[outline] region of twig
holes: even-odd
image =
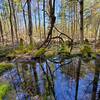
[[[62,64],[57,68],[53,71],[53,75],[55,72],[56,71],[64,65],[69,64],[73,61],[72,60],[67,63],[66,64]]]
[[[59,36],[54,36],[56,37],[52,37],[51,39],[55,39],[58,38],[63,42],[64,42],[63,38]]]
[[[62,33],[59,35],[64,35],[72,41],[74,40],[67,35],[59,30],[58,29],[58,28],[54,26],[55,29],[60,33]]]
[[[24,5],[23,5],[22,9],[24,9],[27,3],[27,0],[26,0]]]

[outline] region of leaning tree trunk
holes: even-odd
[[[83,8],[84,4],[84,0],[80,0],[79,2],[80,6],[80,42],[83,43],[84,39],[84,31],[83,18],[83,10],[84,6]]]
[[[55,0],[49,0],[49,5],[50,11],[49,12],[50,26],[50,30],[49,28],[48,34],[45,40],[41,46],[39,48],[43,47],[43,46],[47,47],[50,42],[52,38],[52,33],[56,19],[55,14]]]
[[[31,9],[31,0],[27,0],[28,13],[28,27],[29,33],[30,43],[31,47],[33,45],[32,34],[32,22]]]

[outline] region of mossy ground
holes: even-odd
[[[8,95],[7,94],[11,89],[10,85],[8,84],[0,84],[0,100],[3,100],[4,96]]]

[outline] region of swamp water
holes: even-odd
[[[95,79],[95,75],[97,77],[95,73],[95,69],[94,62],[92,62],[89,64],[83,62],[81,63],[81,67],[79,75],[79,80],[77,80],[77,74],[79,70],[78,65],[78,59],[73,59],[71,63],[67,64],[71,60],[65,60],[61,63],[54,63],[50,61],[48,61],[40,63],[36,62],[38,63],[19,63],[15,64],[16,66],[17,67],[11,70],[12,71],[6,72],[3,76],[4,78],[8,80],[10,84],[12,84],[13,87],[15,92],[15,98],[11,99],[12,100],[93,100],[91,99],[94,93],[96,93],[96,100],[100,100],[99,98],[100,94],[100,80],[99,80]],[[93,87],[96,87],[97,85],[97,91],[96,89],[94,92]],[[11,100],[8,97],[4,100]],[[77,83],[79,83],[78,85],[78,89],[76,89]],[[93,82],[93,80],[96,80],[97,82],[98,83]],[[77,96],[77,99],[74,98]],[[100,78],[99,75],[98,77]],[[77,95],[76,93],[77,91]],[[11,94],[10,96],[12,96]]]

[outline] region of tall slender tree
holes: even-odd
[[[36,8],[34,10],[34,15],[35,25],[36,33],[37,31],[37,19]]]
[[[41,46],[39,48],[43,47],[44,46],[48,46],[48,45],[50,42],[52,37],[52,33],[56,19],[55,14],[55,0],[49,0],[49,15],[48,13],[50,22],[50,28],[48,32],[48,34],[45,40]]]
[[[21,0],[21,4],[23,16],[24,22],[26,32],[26,36],[28,31],[27,25],[26,16],[25,17],[25,12],[24,7],[26,7],[22,5],[22,1]]]
[[[2,25],[1,18],[0,21],[0,30],[2,42],[4,45],[4,37]]]
[[[44,37],[46,40],[46,35],[45,31],[46,33],[45,26],[45,0],[43,0],[43,17],[44,23],[43,21],[44,31]]]
[[[84,0],[79,0],[80,10],[80,42],[83,43],[84,39],[84,30],[83,17],[83,12],[84,4]]]
[[[38,28],[40,36],[40,41],[41,39],[41,26],[40,13],[40,0],[37,0],[38,12]]]
[[[29,32],[30,44],[31,45],[33,45],[32,34],[32,21],[31,8],[31,0],[27,0],[27,4],[28,14],[28,25],[29,29],[28,27]]]
[[[12,11],[11,4],[10,0],[8,0],[9,7],[10,11],[10,18],[9,16],[10,23],[10,27],[11,33],[12,43],[14,47],[14,32],[13,28],[12,15]]]
[[[17,21],[16,16],[15,12],[16,14],[14,4],[14,0],[11,0],[12,13],[14,21],[14,23],[15,32],[16,38],[18,43],[18,39],[17,28]]]

